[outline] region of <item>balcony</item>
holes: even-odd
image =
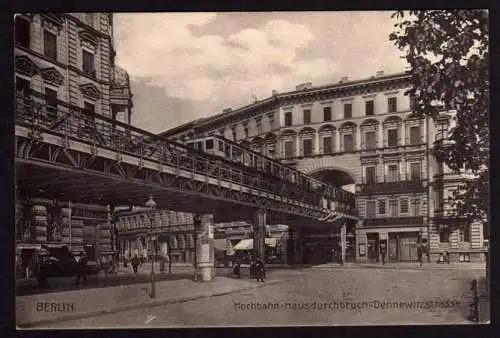
[[[423,225],[423,216],[411,216],[409,217],[399,217],[381,218],[377,218],[367,219],[363,222],[365,227],[390,226],[419,226]]]
[[[374,179],[368,179],[365,177],[362,184],[358,185],[358,194],[362,195],[385,194],[412,193],[420,193],[425,192],[425,188],[421,177],[416,177],[403,179],[400,177],[392,177],[384,176],[382,177],[378,177]]]

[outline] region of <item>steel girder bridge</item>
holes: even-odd
[[[103,116],[60,102],[57,107],[49,107],[42,95],[32,92],[16,97],[16,191],[30,196],[85,203],[120,205],[143,205],[148,195],[152,195],[160,208],[181,211],[213,214],[217,222],[245,220],[254,215],[256,209],[265,210],[268,223],[298,224],[322,228],[329,222],[348,219],[357,220],[353,199],[341,200],[327,189],[303,189],[277,177],[273,177],[167,140],[151,133]]]

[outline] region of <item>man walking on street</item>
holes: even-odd
[[[264,282],[265,274],[265,266],[263,262],[260,258],[257,258],[256,262],[255,267],[256,278],[258,282]]]
[[[380,251],[382,260],[382,264],[385,265],[386,249],[385,245],[381,245]]]
[[[140,264],[140,260],[136,254],[132,259],[131,262],[131,266],[132,264],[134,274],[137,274],[138,268],[138,267]]]
[[[422,267],[423,259],[423,248],[422,244],[419,244],[417,248],[417,254],[420,267],[421,265]]]
[[[87,269],[87,258],[84,252],[82,252],[81,251],[79,260],[77,264],[77,269],[76,284],[78,287],[80,280],[80,278],[83,277],[83,281],[87,281],[87,275],[86,277]]]

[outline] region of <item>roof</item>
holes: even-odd
[[[375,84],[379,82],[390,80],[409,78],[410,76],[408,72],[401,72],[403,73],[398,73],[381,76],[372,76],[368,78],[361,79],[350,81],[343,81],[335,83],[303,89],[290,91],[273,95],[265,99],[261,100],[255,102],[237,109],[192,121],[163,132],[158,135],[163,136],[172,136],[186,131],[190,129],[214,122],[222,118],[238,115],[246,111],[268,103],[277,102],[282,99],[292,96],[307,94],[331,90],[353,87],[363,85]]]

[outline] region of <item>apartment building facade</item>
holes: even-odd
[[[453,113],[442,113],[438,121],[413,115],[411,98],[405,94],[411,83],[409,75],[404,73],[389,75],[379,72],[374,76],[361,80],[350,81],[346,77],[337,83],[314,88],[311,83],[300,84],[293,92],[279,93],[274,91],[270,97],[235,110],[227,109],[218,115],[195,121],[162,133],[163,137],[182,142],[201,136],[220,135],[281,161],[322,180],[355,192],[361,220],[354,229],[347,229],[347,256],[356,261],[380,261],[380,247],[385,246],[389,261],[412,261],[417,259],[417,244],[422,242],[430,247],[430,259],[435,260],[446,251],[452,260],[460,261],[483,260],[485,251],[483,225],[479,223],[467,224],[463,218],[451,214],[448,197],[467,177],[462,173],[453,173],[443,164],[438,162],[432,152],[435,142],[446,138],[453,125]],[[305,239],[314,237],[316,244],[305,245],[305,256],[315,261],[329,261],[331,252],[337,250],[339,234],[326,233],[308,233],[304,226]]]
[[[81,112],[101,115],[130,124],[133,106],[129,78],[127,72],[115,65],[115,51],[113,41],[113,15],[109,13],[24,13],[15,15],[14,40],[14,63],[16,94],[16,109],[30,109],[33,115],[42,114],[54,123],[54,128],[64,128],[64,120],[72,120],[72,115]],[[16,194],[16,239],[19,250],[38,247],[42,244],[68,245],[72,252],[78,253],[84,250],[86,246],[91,246],[98,251],[96,259],[110,259],[113,249],[109,206],[75,205],[60,196],[44,196],[44,191],[18,182]],[[87,126],[83,126],[75,132],[90,132]]]

